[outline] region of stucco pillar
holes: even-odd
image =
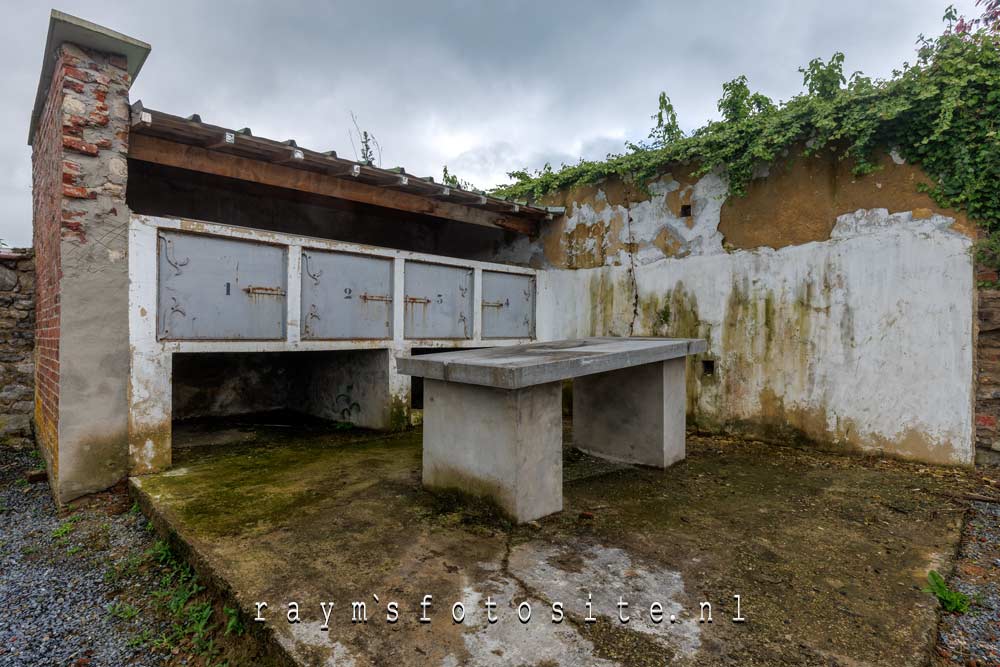
[[[42,277],[36,331],[42,343],[36,353],[36,417],[39,423],[40,444],[47,460],[54,493],[60,503],[111,486],[127,474],[127,393],[129,369],[127,234],[130,213],[125,202],[130,111],[128,93],[132,78],[150,48],[146,44],[68,15],[53,12],[29,139],[33,149],[34,220],[37,261]]]

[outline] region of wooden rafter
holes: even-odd
[[[129,155],[132,159],[325,196],[332,197],[413,213],[533,235],[538,235],[539,221],[481,208],[486,203],[484,198],[464,204],[457,197],[450,201],[405,192],[389,187],[382,187],[324,173],[244,156],[134,132],[130,138]]]

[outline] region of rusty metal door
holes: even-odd
[[[278,340],[285,339],[287,262],[286,250],[280,247],[247,241],[165,231],[160,231],[158,237],[158,337],[162,339],[195,340]]]
[[[393,306],[392,301],[392,260],[378,257],[312,250],[304,250],[302,256],[302,339],[386,339],[392,337]]]
[[[532,338],[534,334],[535,296],[535,282],[533,276],[487,271],[482,272],[482,338]]]
[[[446,339],[465,339],[472,337],[473,296],[472,292],[473,270],[468,268],[416,262],[406,262],[404,272],[405,312],[404,336],[409,339],[439,338]]]

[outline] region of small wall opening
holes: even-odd
[[[302,352],[176,353],[172,356],[173,379],[171,391],[175,447],[202,443],[207,437],[211,444],[223,444],[227,432],[236,440],[255,426],[310,430],[330,428],[339,430],[352,427],[385,428],[389,417],[388,368],[388,349]]]

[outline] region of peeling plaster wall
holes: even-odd
[[[773,238],[778,249],[759,245],[743,251],[732,246],[719,230],[727,206],[725,180],[713,173],[693,182],[668,175],[653,183],[645,199],[611,201],[602,188],[591,188],[582,202],[569,202],[566,216],[533,244],[523,242],[503,248],[500,259],[553,267],[539,274],[539,338],[552,339],[592,335],[647,335],[705,337],[710,352],[688,362],[689,419],[698,427],[780,440],[804,440],[856,450],[873,451],[936,463],[971,464],[974,456],[974,387],[975,285],[967,221],[926,208],[924,196],[913,192],[913,209],[893,212],[876,206],[835,214],[818,241],[782,244],[795,220],[776,215],[773,233],[757,232],[759,243]],[[740,205],[779,208],[785,199],[772,183],[768,202],[745,202]],[[703,374],[702,359],[715,359],[714,374]],[[580,234],[580,226],[601,229],[596,235]],[[907,204],[896,190],[887,198]],[[572,236],[589,239],[587,244],[574,243]],[[865,200],[856,194],[841,201]],[[881,188],[866,184],[875,195]]]

